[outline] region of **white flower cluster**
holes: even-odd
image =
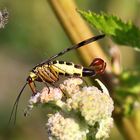
[[[80,123],[76,122],[76,119],[74,118],[68,117],[64,117],[64,115],[59,114],[61,113],[57,113],[55,114],[50,117],[49,117],[48,121],[46,125],[49,137],[49,140],[85,140],[86,138],[86,136],[88,132],[88,128],[84,126],[84,128],[81,124],[80,126]]]
[[[107,94],[103,93],[95,87],[83,87],[82,90],[74,94],[71,98],[67,100],[67,105],[68,103],[69,108],[76,110],[79,110],[81,114],[85,119],[88,125],[93,126],[96,124],[94,123],[99,123],[99,131],[100,129],[100,123],[103,119],[105,121],[106,119],[109,124],[108,128],[106,124],[106,127],[103,129],[110,129],[110,124],[111,122],[112,125],[113,119],[111,117],[112,112],[114,107],[113,106],[113,102],[112,100]],[[110,120],[110,122],[109,122],[108,120]],[[102,122],[101,125],[103,125]],[[109,130],[104,130],[107,131]]]
[[[78,78],[71,78],[69,79],[64,81],[64,83],[60,85],[60,89],[58,88],[50,88],[50,91],[46,88],[40,93],[36,97],[36,99],[30,99],[30,106],[37,103],[41,103],[42,104],[50,102],[48,101],[53,101],[53,103],[61,108],[62,109],[48,117],[48,120],[46,124],[49,140],[86,140],[91,139],[88,137],[91,137],[97,139],[105,139],[109,137],[110,128],[113,126],[113,120],[111,116],[114,108],[112,99],[109,95],[108,91],[104,85],[98,80],[97,81],[101,87],[102,91],[97,88],[97,87],[92,86],[86,87],[88,86],[82,87],[81,84],[83,83],[82,79]],[[92,128],[94,129],[89,129]]]
[[[6,23],[7,25],[8,19],[9,14],[7,10],[8,9],[3,9],[5,10],[1,10],[0,13],[0,28],[4,28],[5,26]]]

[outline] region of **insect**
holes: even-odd
[[[77,44],[71,47],[65,49],[59,53],[36,65],[30,72],[29,76],[27,77],[25,85],[24,85],[16,99],[16,100],[13,107],[9,121],[10,122],[15,109],[15,121],[16,119],[16,114],[20,97],[23,91],[27,84],[29,85],[32,91],[33,95],[34,96],[37,92],[35,84],[35,81],[45,83],[48,88],[47,84],[54,85],[55,83],[55,82],[59,81],[59,76],[62,75],[70,77],[82,77],[89,76],[89,77],[97,75],[95,74],[100,74],[104,72],[105,71],[106,63],[100,58],[95,58],[92,62],[89,67],[83,67],[82,65],[78,65],[71,62],[69,62],[54,60],[54,59],[64,54],[69,51],[76,49],[88,44],[104,37],[106,35],[102,34],[104,35],[100,35],[92,37]]]

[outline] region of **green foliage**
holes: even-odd
[[[119,86],[118,90],[123,92],[124,90],[126,94],[132,94],[136,96],[137,95],[139,95],[140,87],[140,71],[138,68],[137,70],[129,71],[124,71],[120,76],[120,88]]]
[[[127,116],[132,114],[135,108],[135,104],[139,102],[140,102],[139,91],[140,93],[140,81],[139,79],[140,75],[140,71],[138,68],[137,70],[129,71],[125,71],[120,75],[119,79],[120,83],[119,86],[116,87],[117,99],[122,106],[124,111],[124,115],[128,115]]]
[[[105,13],[97,14],[93,12],[88,11],[88,12],[80,10],[78,10],[78,11],[86,21],[87,21],[93,26],[99,30],[112,37],[113,41],[121,45],[127,45],[132,47],[136,49],[136,50],[140,50],[140,29],[135,26],[135,25],[130,22],[124,23],[122,20],[115,16],[106,14]]]

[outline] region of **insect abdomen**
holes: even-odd
[[[55,70],[59,75],[69,76],[73,76],[82,77],[83,67],[80,65],[76,65],[71,62],[59,61],[53,61],[51,65],[50,64],[50,68]]]
[[[89,76],[90,77],[91,76],[95,76],[96,74],[94,70],[90,68],[85,68],[84,66],[82,74],[84,77]]]

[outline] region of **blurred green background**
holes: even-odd
[[[51,8],[46,0],[23,0],[0,0],[0,9],[8,8],[7,9],[9,12],[9,21],[5,28],[0,30],[0,140],[25,140],[23,139],[32,140],[46,140],[47,136],[45,131],[46,115],[45,110],[40,108],[33,110],[31,116],[25,118],[23,115],[24,110],[26,106],[31,93],[30,89],[27,87],[24,92],[20,101],[18,112],[17,121],[15,128],[12,124],[8,129],[7,125],[10,113],[13,103],[25,81],[29,71],[35,65],[43,60],[60,51],[64,48],[72,45],[60,24],[57,20]],[[140,23],[139,12],[140,14],[140,0],[99,0],[76,0],[77,5],[79,9],[87,10],[91,10],[98,13],[102,11],[119,16],[124,20],[132,20],[138,27]],[[140,58],[136,52],[135,52],[130,48],[123,46],[121,48],[121,58],[124,68],[131,68],[139,64],[135,61]],[[72,61],[76,63],[80,63],[78,57],[74,51],[63,56],[58,60],[63,60]],[[111,133],[111,140],[123,139],[115,127],[114,128]],[[106,43],[107,45],[103,47],[108,47],[110,43]]]

